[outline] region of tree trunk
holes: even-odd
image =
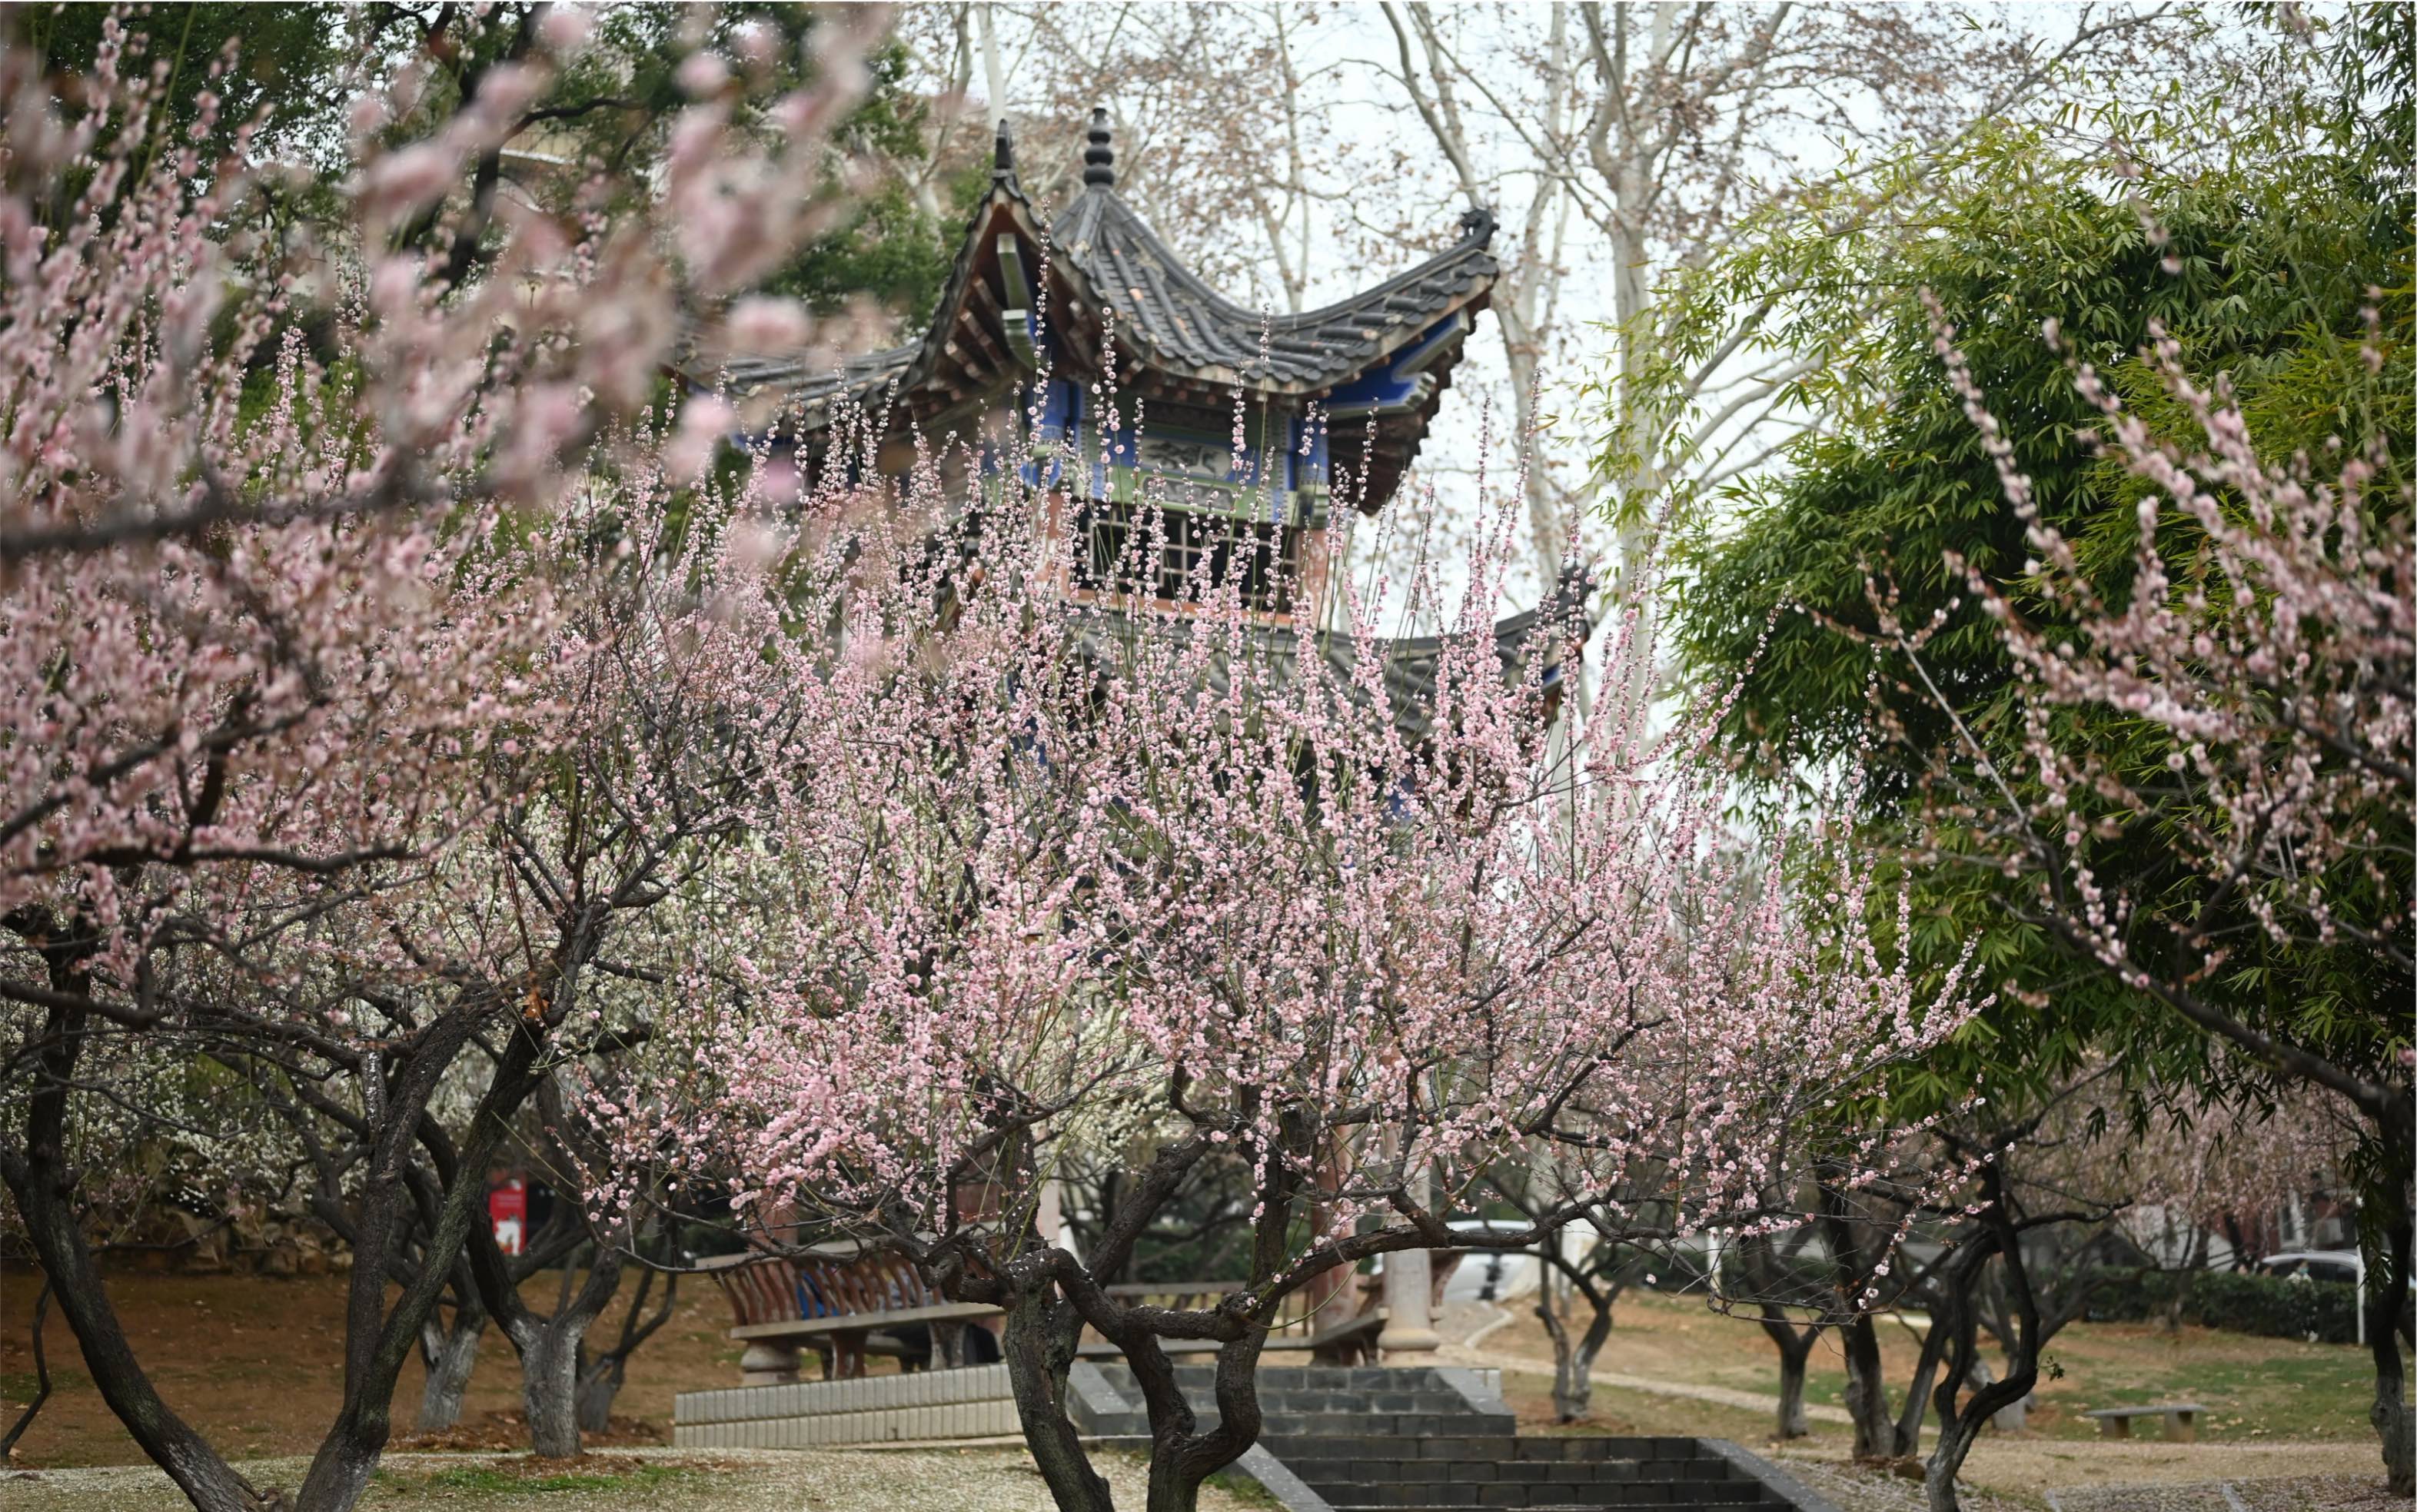
[[[1092,1467],[1067,1412],[1067,1381],[1081,1326],[1080,1317],[1070,1302],[1052,1301],[1053,1286],[1042,1278],[1018,1278],[1017,1292],[1007,1311],[1001,1346],[1026,1445],[1060,1512],[1116,1512],[1108,1484]]]
[[[2406,1399],[2407,1382],[2399,1339],[2402,1313],[2409,1296],[2411,1244],[2408,1151],[2388,1144],[2381,1179],[2368,1183],[2360,1213],[2361,1241],[2365,1253],[2364,1327],[2377,1378],[2369,1419],[2379,1435],[2390,1494],[2402,1500],[2417,1493],[2417,1428]]]
[[[2037,1383],[2037,1357],[2047,1337],[2009,1204],[2002,1167],[1991,1163],[1981,1172],[1986,1235],[1970,1240],[1937,1280],[1947,1306],[1934,1315],[1933,1333],[1953,1328],[1953,1351],[1935,1396],[1940,1429],[1923,1474],[1929,1512],[1960,1512],[1954,1479],[1981,1430],[1999,1410],[2029,1398]],[[1993,1251],[2000,1267],[2013,1313],[2011,1336],[2006,1338],[2009,1369],[2003,1378],[1973,1391],[1958,1412],[1955,1398],[1978,1363],[1976,1309],[1970,1294]]]
[[[2206,1266],[2211,1239],[2205,1226],[2194,1225],[2193,1237],[2185,1252],[2186,1258],[2180,1274],[2171,1278],[2173,1285],[2166,1308],[2165,1329],[2168,1334],[2179,1335],[2190,1295],[2192,1283]]]
[[[1784,1440],[1806,1436],[1810,1431],[1804,1399],[1807,1362],[1819,1330],[1813,1327],[1800,1329],[1784,1319],[1766,1318],[1763,1324],[1780,1354],[1779,1398],[1775,1423],[1776,1438]]]
[[[473,1289],[470,1298],[458,1306],[448,1325],[433,1315],[422,1324],[420,1347],[426,1373],[415,1425],[419,1432],[440,1431],[459,1425],[464,1399],[489,1318]]]
[[[1195,1413],[1177,1383],[1172,1365],[1155,1338],[1141,1335],[1123,1338],[1126,1358],[1143,1390],[1150,1420],[1152,1449],[1146,1501],[1147,1512],[1196,1512],[1198,1490],[1208,1475],[1238,1459],[1256,1440],[1264,1422],[1257,1392],[1257,1370],[1264,1333],[1246,1333],[1243,1338],[1224,1342],[1219,1349],[1213,1386],[1219,1420],[1213,1428],[1200,1431]]]
[[[1896,1427],[1889,1411],[1883,1368],[1875,1326],[1868,1313],[1858,1312],[1839,1328],[1847,1374],[1843,1403],[1853,1423],[1852,1458],[1861,1460],[1887,1459],[1896,1457]]]
[[[670,1320],[677,1304],[678,1272],[665,1272],[662,1297],[652,1317],[645,1316],[647,1299],[658,1273],[651,1267],[642,1270],[637,1288],[622,1322],[619,1336],[612,1349],[593,1355],[582,1370],[577,1401],[577,1421],[583,1432],[602,1433],[610,1430],[611,1408],[625,1381],[627,1361],[635,1350]]]
[[[479,1227],[464,1237],[466,1263],[486,1309],[495,1320],[519,1356],[523,1372],[523,1402],[535,1455],[551,1459],[575,1458],[582,1452],[580,1399],[587,1364],[584,1347],[587,1331],[617,1293],[627,1256],[625,1243],[636,1237],[627,1226],[596,1232],[582,1218],[549,1223],[539,1250],[524,1262],[536,1267],[551,1262],[560,1266],[560,1284],[552,1314],[541,1315],[529,1307],[519,1293],[524,1275],[506,1260],[489,1227]],[[557,1085],[548,1077],[532,1089],[549,1125],[558,1128],[569,1119],[559,1107]],[[585,1279],[579,1281],[575,1252],[581,1242],[591,1247]],[[559,1162],[569,1167],[575,1157],[562,1152]]]
[[[1925,1308],[1930,1321],[1908,1386],[1905,1404],[1893,1429],[1892,1457],[1900,1459],[1918,1454],[1922,1429],[1933,1399],[1934,1383],[1958,1327],[1969,1325],[1965,1321],[1976,1315],[1970,1297],[1949,1293]],[[1961,1284],[1953,1276],[1944,1273],[1933,1278],[1934,1289]]]
[[[48,1368],[44,1335],[53,1290],[46,1275],[34,1308],[30,1328],[30,1349],[36,1370],[36,1388],[27,1405],[4,1435],[0,1435],[0,1463],[5,1463],[13,1447],[37,1417],[52,1394],[53,1384]]]
[[[580,1379],[580,1344],[585,1330],[585,1320],[556,1317],[530,1330],[520,1352],[524,1376],[523,1399],[534,1453],[541,1458],[570,1459],[581,1454],[580,1424],[577,1411]]]
[[[2381,1306],[2371,1296],[2367,1306],[2367,1327],[2376,1367],[2376,1389],[2369,1420],[2379,1434],[2390,1494],[2404,1499],[2417,1492],[2417,1446],[2412,1446],[2412,1416],[2407,1401],[2403,1362],[2387,1297]]]
[[[1558,1254],[1549,1242],[1537,1251],[1540,1277],[1535,1311],[1553,1344],[1555,1360],[1554,1403],[1558,1419],[1564,1426],[1587,1421],[1590,1413],[1592,1366],[1611,1329],[1619,1279],[1599,1276],[1590,1282],[1579,1268]],[[1588,1302],[1591,1315],[1585,1334],[1573,1338],[1564,1309],[1573,1314],[1578,1299]]]
[[[68,1155],[64,1128],[78,1058],[89,1036],[88,1014],[80,1008],[52,1007],[36,1050],[34,1089],[25,1100],[24,1143],[20,1153],[0,1144],[0,1176],[16,1204],[36,1259],[53,1285],[59,1308],[79,1342],[88,1373],[107,1404],[140,1447],[202,1512],[251,1512],[262,1503],[252,1487],[161,1399],[136,1358],[110,1303],[77,1217],[75,1196],[78,1178]],[[68,960],[46,949],[55,990],[81,996],[88,988],[79,958]]]
[[[1587,1421],[1590,1411],[1592,1368],[1611,1330],[1613,1322],[1610,1298],[1592,1301],[1592,1314],[1587,1331],[1572,1344],[1557,1337],[1554,1401],[1561,1424],[1573,1424]]]
[[[586,1278],[574,1293],[570,1283],[575,1267],[565,1262],[561,1295],[552,1315],[541,1318],[520,1304],[516,1291],[510,1300],[516,1311],[505,1325],[522,1362],[524,1408],[530,1429],[533,1452],[542,1458],[576,1458],[582,1453],[580,1398],[587,1374],[585,1343],[589,1327],[617,1292],[624,1259],[619,1247],[600,1238]]]
[[[1955,1479],[1978,1432],[1979,1420],[1969,1414],[1961,1421],[1942,1425],[1932,1452],[1923,1466],[1923,1488],[1929,1512],[1961,1512]]]
[[[483,1172],[508,1132],[509,1117],[534,1091],[540,1036],[517,1026],[474,1115],[469,1139],[448,1154],[447,1186],[422,1248],[419,1268],[389,1310],[385,1294],[413,1222],[404,1170],[421,1129],[421,1115],[439,1081],[479,1022],[472,1014],[455,1014],[436,1022],[446,1033],[429,1036],[393,1079],[360,1203],[345,1333],[345,1390],[342,1407],[316,1453],[295,1502],[294,1512],[350,1512],[366,1489],[391,1431],[391,1400],[401,1368],[417,1344],[421,1325],[434,1310],[476,1217],[483,1222]]]
[[[576,1397],[576,1422],[581,1432],[601,1434],[610,1431],[611,1409],[625,1380],[626,1358],[613,1353],[602,1357],[582,1370]]]

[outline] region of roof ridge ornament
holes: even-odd
[[[1458,222],[1463,242],[1484,246],[1489,244],[1497,223],[1495,214],[1490,207],[1478,203],[1459,216]]]
[[[1113,189],[1115,184],[1114,157],[1108,113],[1104,107],[1095,107],[1087,133],[1087,144],[1084,155],[1083,183],[1088,188]]]
[[[1001,116],[997,122],[995,139],[992,181],[995,185],[1015,185],[1016,179],[1011,125],[1007,117]]]

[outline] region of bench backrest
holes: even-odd
[[[811,1256],[797,1258],[755,1253],[708,1267],[707,1272],[732,1306],[737,1327],[816,1318],[870,1314],[936,1305],[946,1300],[928,1285],[910,1262],[887,1254],[837,1257]]]

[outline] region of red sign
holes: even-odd
[[[516,1256],[522,1253],[525,1235],[527,1195],[524,1182],[515,1175],[490,1188],[488,1206],[496,1243],[505,1254]]]

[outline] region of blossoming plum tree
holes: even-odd
[[[2160,432],[2086,363],[2074,364],[2074,382],[2105,417],[2100,444],[2138,486],[2128,592],[2103,592],[2079,544],[2041,520],[2001,426],[1940,323],[1937,347],[2027,532],[2040,600],[2069,631],[2030,621],[1976,572],[1969,588],[1999,619],[2019,672],[2019,759],[1994,755],[1959,719],[1954,726],[1977,778],[1939,772],[1936,816],[1988,863],[2030,885],[2025,912],[2060,944],[2212,1036],[2230,1062],[2284,1082],[2303,1082],[2354,1109],[2362,1128],[2354,1156],[2378,1395],[2371,1414],[2396,1493],[2417,1483],[2395,1306],[2408,1284],[2417,1124],[2407,1011],[2412,972],[2412,771],[2417,771],[2417,559],[2412,556],[2408,457],[2394,450],[2393,405],[2405,386],[2407,297],[2377,293],[2365,341],[2338,342],[2345,374],[2325,401],[2342,430],[2316,451],[2266,457],[2226,385],[2193,379],[2178,344],[2160,330],[2146,358],[2183,439]],[[2283,961],[2320,990],[2278,1002],[2264,988]],[[1922,676],[1922,627],[1890,625]],[[2171,863],[2142,869],[2143,853]]]
[[[733,122],[749,74],[699,55],[660,185],[639,186],[634,212],[562,221],[464,187],[464,173],[530,125],[529,103],[585,33],[577,11],[550,10],[446,119],[401,132],[427,60],[355,105],[349,175],[322,186],[257,155],[249,129],[221,124],[207,94],[181,133],[160,108],[165,70],[146,70],[114,17],[93,68],[69,89],[53,88],[25,48],[0,44],[0,682],[2,1002],[0,1172],[103,1398],[198,1507],[244,1510],[269,1503],[154,1391],[113,1312],[83,1232],[75,1108],[116,1092],[83,1073],[126,1060],[94,1045],[112,1035],[242,1065],[342,1137],[337,1167],[355,1248],[342,1405],[293,1505],[342,1509],[358,1500],[386,1439],[394,1378],[451,1271],[510,1115],[559,1057],[597,1047],[577,986],[615,907],[651,903],[698,835],[722,833],[702,770],[724,724],[694,711],[681,794],[658,793],[659,751],[593,743],[570,752],[625,761],[654,826],[616,831],[609,808],[566,818],[548,800],[598,784],[542,784],[582,700],[693,667],[623,641],[585,642],[615,566],[566,525],[565,499],[695,449],[695,425],[666,442],[640,425],[687,313],[695,351],[812,339],[804,312],[742,291],[828,219],[828,132],[859,90],[865,31],[852,13],[815,29],[815,78],[741,132]],[[283,235],[263,187],[340,193],[350,215],[331,240]],[[476,1042],[495,1055],[458,1142],[426,1113]],[[562,855],[632,858],[607,892],[545,893]],[[634,702],[665,712],[684,707],[654,682]]]
[[[1533,1223],[1494,1241],[1518,1248],[1579,1217],[1616,1234],[1759,1224],[1820,1105],[1963,1022],[1975,994],[1960,973],[1927,990],[1883,958],[1864,920],[1886,905],[1858,880],[1825,897],[1790,897],[1788,846],[1828,847],[1826,834],[1756,846],[1723,828],[1725,788],[1692,714],[1658,728],[1641,700],[1606,701],[1558,764],[1544,758],[1549,650],[1505,663],[1492,633],[1511,515],[1478,552],[1429,690],[1397,691],[1377,629],[1387,606],[1345,591],[1341,633],[1322,645],[1253,621],[1234,582],[1195,582],[1189,613],[1075,600],[1063,592],[1069,548],[1010,445],[1005,464],[960,498],[938,479],[981,473],[931,458],[892,495],[833,481],[811,491],[767,581],[813,636],[780,654],[813,685],[812,756],[768,779],[763,842],[722,884],[722,948],[697,973],[682,1020],[590,1094],[600,1116],[620,1121],[621,1205],[644,1200],[652,1181],[731,1182],[756,1242],[779,1247],[843,1235],[912,1259],[955,1298],[997,1304],[1026,1438],[1061,1506],[1104,1512],[1110,1501],[1068,1417],[1067,1377],[1085,1327],[1117,1346],[1135,1371],[1153,1429],[1149,1506],[1178,1512],[1260,1431],[1255,1367],[1288,1302],[1330,1292],[1338,1272],[1380,1253],[1456,1244],[1444,1220],[1491,1163],[1514,1155],[1544,1171]],[[1252,1191],[1246,1276],[1213,1307],[1149,1307],[1105,1289],[1151,1219],[1192,1183],[1239,1174]],[[1081,1257],[1035,1227],[1053,1173],[1072,1150],[1122,1152],[1129,1168]],[[1169,1344],[1213,1352],[1217,1422],[1205,1428],[1177,1384]],[[1613,658],[1650,657],[1631,623],[1613,636]],[[1574,640],[1577,605],[1562,602],[1542,633]],[[1650,1216],[1621,1197],[1649,1172]]]

